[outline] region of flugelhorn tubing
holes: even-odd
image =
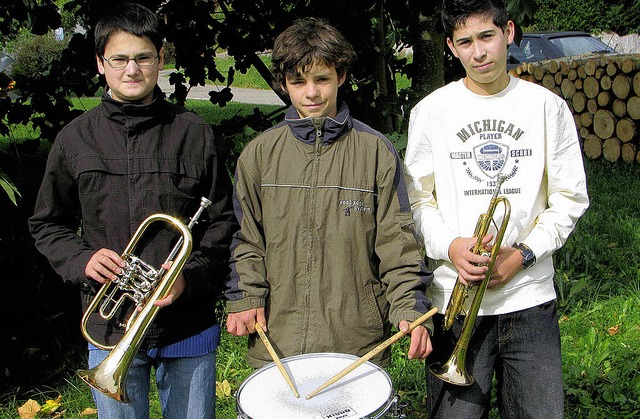
[[[111,348],[111,352],[100,364],[89,370],[80,370],[76,373],[85,382],[107,396],[122,402],[128,402],[125,383],[128,371],[143,341],[148,328],[153,321],[160,307],[155,305],[156,301],[165,297],[171,289],[191,252],[192,246],[192,240],[191,229],[203,211],[212,202],[202,197],[200,207],[187,226],[177,219],[165,214],[155,214],[150,216],[141,223],[123,254],[131,253],[150,224],[159,221],[164,221],[170,223],[181,232],[182,236],[172,251],[166,262],[172,261],[171,265],[168,270],[161,269],[158,281],[151,295],[141,307],[139,312],[135,310],[127,324],[126,330],[120,341]],[[86,322],[90,314],[99,304],[99,295],[104,295],[105,291],[101,290],[83,316],[82,332],[91,343],[95,342],[86,331]]]
[[[192,245],[192,237],[190,232],[184,224],[176,218],[163,214],[154,214],[143,221],[127,248],[127,252],[131,250],[151,223],[162,220],[172,224],[181,231],[183,240],[176,258],[159,282],[151,296],[134,318],[134,320],[129,322],[126,332],[121,339],[111,350],[108,356],[97,366],[89,370],[79,370],[77,375],[88,384],[104,394],[119,401],[128,402],[125,387],[126,375],[150,325],[153,321],[160,307],[154,305],[156,301],[165,297],[173,285],[191,251]],[[86,338],[89,334],[83,327],[83,333]],[[86,310],[85,315],[90,312]],[[83,317],[83,326],[85,321]]]
[[[187,224],[187,229],[192,230],[198,219],[202,213],[212,202],[205,197],[201,197],[201,203],[197,211],[194,215],[190,220],[188,226]],[[172,261],[176,254],[179,250],[182,244],[183,237],[180,237],[179,241],[176,244],[166,259],[165,263]],[[163,272],[164,268],[161,267],[160,272]],[[159,276],[162,277],[161,273]]]
[[[167,272],[159,277],[161,283],[164,277],[171,278],[171,275],[182,268],[191,250],[192,244],[191,233],[181,221],[171,216],[164,214],[153,214],[143,221],[138,228],[123,253],[123,255],[131,253],[149,225],[155,222],[164,221],[174,225],[181,232],[180,247],[177,252],[178,256]],[[90,315],[97,309],[108,289],[113,286],[118,287],[110,282],[102,286],[83,315],[81,328],[83,335],[88,342],[101,349],[108,350],[114,349],[115,345],[110,346],[101,344],[90,336],[87,326]],[[168,289],[158,286],[150,298],[148,302],[163,298],[173,284],[175,277],[170,282]],[[145,314],[144,309],[140,312],[133,311],[132,316],[140,317]],[[127,333],[131,328],[131,320],[127,325]],[[159,294],[158,290],[164,290],[163,294]],[[157,294],[161,296],[154,299]],[[180,260],[183,256],[185,260]],[[149,307],[148,303],[144,305]]]
[[[160,213],[151,215],[140,224],[134,235],[122,253],[122,256],[132,254],[138,242],[143,235],[150,224],[159,221],[164,221],[175,226],[182,233],[178,241],[174,246],[164,264],[174,260],[176,255],[180,250],[185,240],[185,230],[191,241],[191,230],[204,210],[212,203],[206,197],[201,197],[200,206],[194,215],[187,226],[175,217]],[[89,334],[87,325],[91,314],[96,311],[107,293],[112,287],[115,292],[118,288],[118,285],[108,282],[102,286],[84,313],[81,322],[81,331],[86,340],[93,345],[100,349],[107,350],[112,350],[116,345],[105,345],[97,341]],[[130,329],[130,325],[135,318],[141,314],[138,310],[134,310],[127,323],[126,330]],[[157,274],[158,282],[165,274],[165,269],[161,267]],[[187,256],[188,257],[190,253],[190,248]]]

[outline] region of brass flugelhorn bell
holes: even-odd
[[[192,246],[191,230],[202,213],[212,202],[202,196],[200,206],[187,226],[175,217],[160,213],[149,216],[141,223],[121,256],[127,264],[117,279],[103,285],[83,315],[81,329],[85,338],[96,347],[111,351],[100,364],[91,369],[78,370],[77,375],[89,385],[109,397],[122,402],[129,402],[126,390],[126,377],[133,360],[141,345],[148,329],[160,308],[153,303],[167,296],[191,252]],[[168,270],[161,268],[157,270],[133,255],[133,251],[148,227],[155,222],[164,222],[172,226],[180,232],[181,236],[164,263],[172,262]],[[134,309],[127,322],[124,335],[116,345],[106,346],[99,343],[88,332],[87,325],[90,315],[96,312],[107,321],[112,318],[125,299],[132,299],[140,310]]]
[[[471,386],[474,382],[473,376],[466,371],[466,354],[468,346],[480,306],[494,267],[510,216],[510,202],[503,196],[499,196],[501,186],[507,177],[503,175],[498,175],[496,188],[491,199],[487,212],[479,216],[473,237],[477,239],[472,251],[476,254],[488,254],[482,242],[492,224],[498,229],[489,255],[490,259],[486,273],[479,285],[465,284],[458,278],[446,309],[443,328],[447,330],[451,328],[455,320],[463,310],[463,306],[472,288],[477,288],[469,310],[466,314],[460,335],[451,356],[444,364],[436,363],[430,366],[430,372],[443,381],[460,386]],[[494,217],[495,212],[499,203],[503,204],[504,211],[500,228],[495,224]]]

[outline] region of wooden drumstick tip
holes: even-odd
[[[438,310],[434,307],[429,311],[421,316],[416,320],[410,323],[408,331],[406,332],[399,331],[395,334],[363,356],[348,366],[315,390],[306,396],[307,401],[331,385],[339,380],[359,366],[370,359],[378,353],[385,349],[406,334],[410,333],[417,327],[423,323],[429,318],[436,314]]]
[[[255,328],[262,341],[280,372],[287,383],[292,390],[296,398],[300,397],[298,392],[289,376],[279,358],[268,339],[265,333],[260,324],[257,321],[255,324]]]

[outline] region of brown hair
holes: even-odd
[[[126,3],[115,6],[112,10],[99,20],[95,27],[95,51],[101,58],[105,51],[106,45],[111,35],[120,32],[125,32],[140,37],[148,37],[156,48],[156,52],[159,52],[163,45],[163,37],[160,31],[160,24],[155,14],[145,7],[139,4],[133,3]]]
[[[284,87],[287,76],[294,76],[301,71],[306,71],[311,66],[317,63],[323,63],[330,67],[335,67],[339,78],[346,73],[356,58],[356,54],[348,41],[343,37],[339,31],[323,19],[313,18],[303,18],[296,21],[278,36],[275,41],[272,53],[272,70],[279,85]]]

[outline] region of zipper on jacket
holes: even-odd
[[[316,136],[314,143],[314,156],[312,168],[310,199],[309,203],[310,207],[308,224],[309,228],[309,247],[307,250],[307,272],[304,309],[305,311],[304,315],[305,323],[302,329],[301,350],[303,353],[307,352],[307,343],[310,329],[311,307],[310,297],[312,288],[319,285],[313,283],[314,274],[316,269],[314,261],[318,244],[316,234],[316,211],[318,207],[317,201],[318,181],[319,175],[321,150],[323,139],[323,134],[322,130],[325,118],[312,118]]]

